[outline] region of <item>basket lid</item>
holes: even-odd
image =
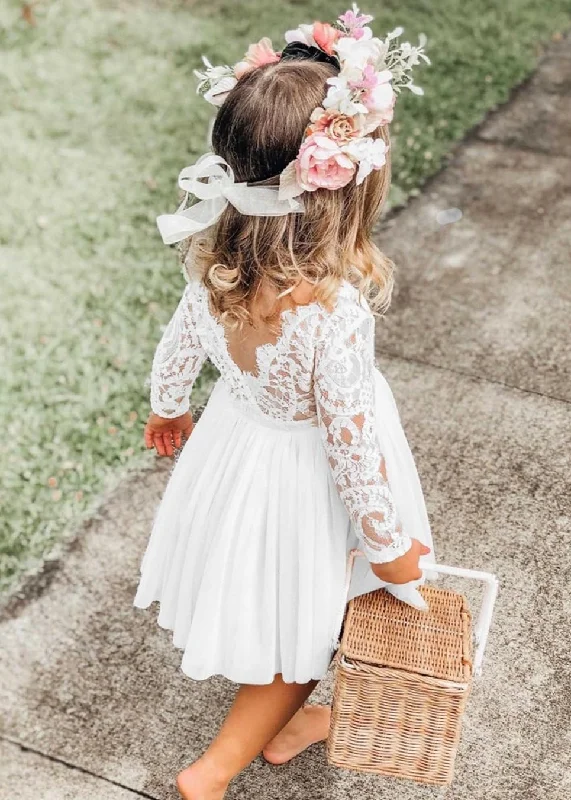
[[[420,586],[419,590],[429,606],[428,612],[418,610],[398,600],[382,588],[356,597],[349,602],[339,653],[347,658],[449,680],[465,682],[470,680],[472,669],[471,617],[465,596],[455,592],[430,586]]]

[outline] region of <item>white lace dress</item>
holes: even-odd
[[[390,561],[408,551],[411,536],[432,547],[430,529],[417,472],[390,389],[374,362],[374,316],[356,288],[344,281],[332,313],[316,302],[283,312],[280,339],[256,349],[257,372],[242,372],[230,356],[223,326],[210,312],[207,289],[195,278],[188,283],[180,303],[157,348],[151,376],[151,406],[162,417],[176,417],[188,410],[191,388],[206,357],[214,363],[221,375],[173,470],[157,513],[142,565],[135,605],[144,608],[159,600],[159,624],[173,632],[173,644],[183,650],[182,670],[197,681],[218,674],[238,683],[267,684],[280,672],[286,682],[305,682],[325,676],[337,643],[345,604],[345,573],[348,550],[359,546],[368,559],[357,559],[347,599],[382,586],[367,563]]]

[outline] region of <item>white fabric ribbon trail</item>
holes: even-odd
[[[213,225],[221,216],[228,203],[232,204],[241,214],[255,216],[280,216],[292,213],[304,212],[303,205],[299,198],[284,200],[278,199],[278,187],[249,186],[245,183],[235,183],[233,170],[223,158],[212,153],[206,153],[198,159],[196,163],[183,169],[179,175],[178,186],[185,191],[185,196],[175,213],[159,215],[157,219],[157,225],[164,243],[171,245]],[[201,200],[189,208],[185,208],[190,193]]]

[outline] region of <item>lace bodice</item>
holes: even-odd
[[[410,547],[410,539],[402,530],[385,471],[385,464],[376,433],[375,405],[374,316],[356,288],[346,281],[341,285],[334,310],[330,312],[315,302],[282,312],[280,336],[275,344],[265,344],[256,348],[256,373],[242,371],[230,357],[224,327],[210,312],[207,289],[198,279],[189,282],[156,350],[151,375],[151,405],[155,414],[171,419],[188,411],[191,388],[206,358],[216,366],[234,399],[252,414],[273,418],[286,426],[312,423],[319,428],[336,487],[352,521],[369,561],[377,563],[389,561],[405,553]]]

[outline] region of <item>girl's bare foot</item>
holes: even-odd
[[[202,757],[177,775],[176,786],[183,800],[223,800],[229,782],[206,758]]]
[[[314,743],[327,739],[330,724],[331,710],[330,706],[307,705],[301,708],[288,723],[266,746],[263,750],[263,756],[269,762],[276,765],[281,765],[290,760]]]

